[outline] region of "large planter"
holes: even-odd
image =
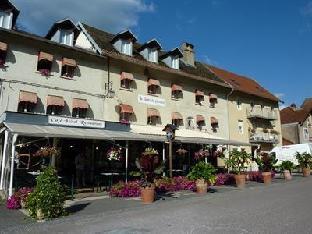
[[[154,202],[155,198],[155,186],[150,186],[152,187],[142,187],[141,190],[141,199],[144,204],[150,204]]]
[[[283,175],[284,173],[284,177],[286,181],[289,180],[293,179],[292,178],[292,176],[289,170],[284,170]]]
[[[240,188],[244,188],[246,183],[246,175],[244,174],[237,174],[239,175],[235,175],[236,187]]]
[[[272,173],[270,172],[262,172],[263,181],[265,185],[267,185],[271,184],[272,180]]]
[[[207,189],[208,187],[207,182],[203,179],[197,179],[196,182],[196,192],[199,194],[203,194],[207,193]]]
[[[306,177],[310,176],[311,170],[310,168],[304,168],[302,169],[303,171],[303,176]]]

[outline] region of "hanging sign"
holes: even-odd
[[[101,129],[105,128],[105,122],[103,121],[92,120],[86,119],[72,118],[57,116],[48,116],[48,123],[52,125],[71,126],[76,127],[95,128],[101,128]]]
[[[160,106],[164,106],[162,107],[166,106],[166,102],[165,99],[163,99],[151,96],[139,95],[138,96],[138,102],[141,103],[149,105]]]

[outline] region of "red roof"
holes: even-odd
[[[216,66],[207,65],[217,76],[233,86],[234,90],[258,96],[259,97],[268,99],[274,101],[278,102],[279,100],[278,98],[265,89],[254,80],[225,70],[220,68],[214,67]]]
[[[298,122],[301,123],[305,121],[309,115],[309,114],[306,110],[302,109],[297,109],[292,107],[288,107],[286,108],[285,108],[280,111],[281,123],[283,124],[294,123]]]

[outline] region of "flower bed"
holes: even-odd
[[[235,179],[234,174],[226,173],[221,173],[217,174],[217,176],[216,181],[214,185],[218,186],[225,185],[231,185],[235,184]]]
[[[165,177],[160,179],[156,179],[155,181],[156,189],[157,192],[172,192],[176,191],[187,190],[194,191],[196,187],[196,185],[194,181],[190,180],[185,177],[181,176],[176,176],[178,177],[173,177],[172,179]]]
[[[110,191],[110,196],[115,197],[139,197],[140,195],[140,181],[138,180],[134,181],[129,181],[128,183],[122,182],[120,182],[116,184],[113,186],[112,187]]]
[[[253,181],[262,183],[263,182],[263,178],[262,173],[261,171],[249,171],[251,172],[247,172],[247,177],[249,181]],[[275,176],[275,172],[273,171],[271,172],[272,178],[272,180]]]
[[[25,204],[28,196],[34,190],[31,188],[24,187],[22,188],[21,188],[10,197],[7,201],[6,205],[8,209],[18,209],[22,208],[22,203]]]

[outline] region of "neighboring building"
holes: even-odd
[[[307,98],[302,107],[304,108],[297,108],[294,104],[288,107],[283,109],[280,111],[282,127],[282,134],[284,139],[293,143],[293,144],[312,143],[312,106],[310,103],[310,106]]]
[[[230,84],[233,88],[233,89],[228,98],[229,120],[229,130],[230,140],[233,139],[244,142],[248,142],[260,146],[262,151],[270,151],[275,145],[281,145],[282,141],[280,119],[278,107],[279,105],[279,99],[262,87],[256,81],[244,76],[238,75],[228,71],[212,66],[208,66],[217,76]],[[254,146],[252,152],[259,147],[258,146]],[[250,152],[250,146],[246,149]]]

